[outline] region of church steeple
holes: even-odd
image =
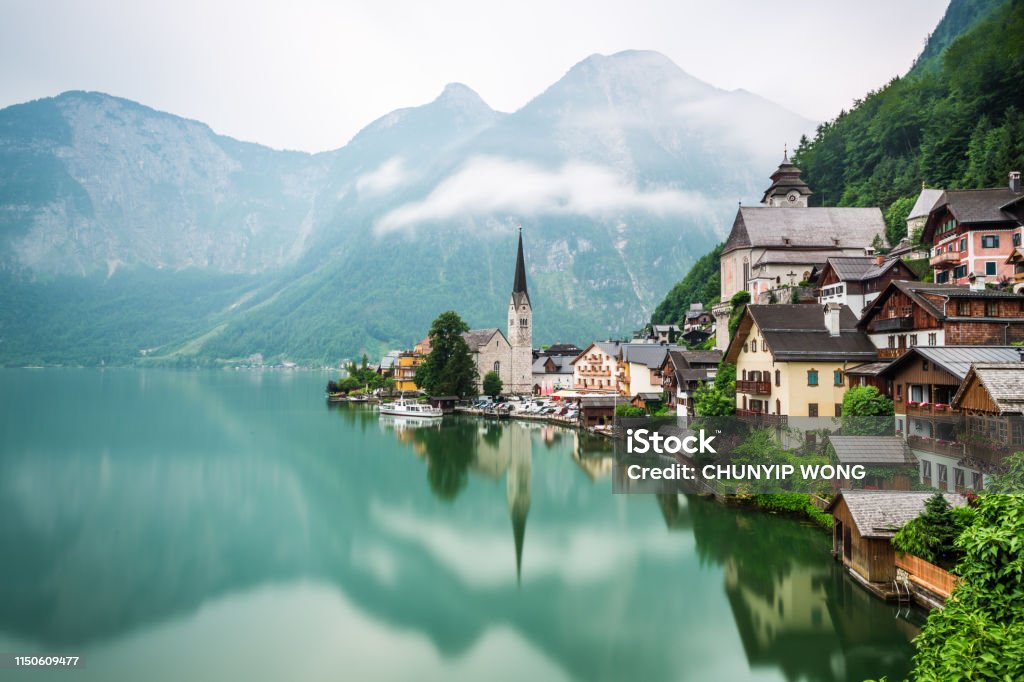
[[[778,168],[771,176],[772,184],[764,193],[761,203],[771,207],[808,207],[808,198],[812,193],[811,189],[801,178],[801,170],[788,159],[788,147],[784,147],[784,157]]]
[[[522,235],[522,229],[520,226],[519,230],[518,249],[512,293],[515,299],[517,294],[522,294],[525,298],[527,303],[529,303],[529,295],[527,289],[526,273]]]

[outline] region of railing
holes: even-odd
[[[962,457],[965,452],[964,444],[956,441],[947,441],[912,435],[907,437],[907,443],[912,448],[953,457]]]
[[[897,568],[905,570],[911,577],[912,582],[919,584],[926,589],[945,598],[949,597],[955,586],[958,577],[943,569],[914,555],[896,552],[895,563]]]
[[[900,357],[908,350],[907,346],[903,348],[882,348],[878,349],[878,359],[895,359]]]
[[[576,372],[582,376],[592,376],[611,377],[611,371],[607,369],[595,369],[577,368]]]
[[[876,319],[874,323],[874,332],[880,332],[909,330],[913,328],[913,316],[904,316]]]
[[[921,416],[936,417],[934,416],[958,417],[960,413],[949,405],[941,403],[917,403],[908,401],[904,403],[905,413],[909,416]]]
[[[740,393],[759,395],[767,395],[771,393],[771,381],[736,380],[736,391]]]
[[[788,415],[774,415],[762,412],[740,409],[736,409],[736,416],[746,421],[752,421],[756,423],[762,423],[771,425],[784,427],[788,425]]]
[[[950,252],[948,251],[943,253],[935,255],[929,259],[929,264],[933,266],[948,263],[959,263],[961,259],[960,253],[957,251]]]

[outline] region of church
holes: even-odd
[[[528,294],[522,232],[520,227],[513,285],[509,302],[507,336],[498,328],[475,329],[463,334],[472,353],[477,372],[477,389],[481,388],[484,376],[490,371],[498,372],[503,384],[503,392],[507,394],[531,394],[533,389],[532,374],[533,357],[532,338],[532,304]]]

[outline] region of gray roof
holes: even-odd
[[[861,537],[874,538],[891,538],[902,526],[922,513],[928,499],[935,493],[924,491],[884,491],[862,490],[842,490],[832,501],[828,509],[833,510],[841,499],[845,500]],[[951,506],[958,507],[967,505],[964,497],[946,492],[944,496]]]
[[[908,216],[907,220],[928,215],[943,195],[943,189],[922,189],[917,199]]]
[[[579,399],[581,407],[585,408],[590,407],[614,407],[617,403],[619,399],[615,396],[583,396]],[[626,402],[624,398],[623,400],[624,404]]]
[[[573,374],[574,370],[572,363],[575,357],[571,356],[541,356],[534,361],[532,367],[532,373],[537,374]],[[554,363],[556,369],[552,372],[548,372],[545,366],[549,360]]]
[[[656,332],[661,333],[667,333],[671,331],[680,331],[680,329],[677,325],[671,324],[656,324],[652,325],[652,329]],[[695,312],[698,314],[704,311],[687,311],[687,317],[692,313],[690,312]]]
[[[960,223],[1013,222],[1020,223],[1019,218],[1003,210],[1004,207],[1021,197],[1020,193],[1014,193],[1007,187],[998,188],[946,191],[933,208],[933,212],[947,206]]]
[[[915,358],[924,358],[929,360],[932,364],[949,372],[962,381],[966,377],[973,363],[1021,363],[1023,348],[1011,346],[915,346],[890,364],[891,374]]]
[[[1011,363],[979,363],[974,365],[953,399],[953,404],[959,406],[973,375],[983,386],[998,408],[1000,414],[1024,414],[1024,363],[1015,362]]]
[[[885,260],[880,264],[876,263],[876,258],[869,256],[859,257],[842,256],[829,258],[828,263],[836,273],[841,281],[865,281],[881,277],[890,269],[898,265],[902,261],[894,258]]]
[[[917,461],[906,442],[903,438],[895,436],[878,437],[874,436],[831,436],[829,440],[835,451],[836,457],[841,464],[898,465],[914,465]]]
[[[861,376],[877,376],[887,369],[891,363],[890,361],[880,361],[854,366],[846,370],[846,375]]]
[[[633,397],[638,397],[646,401],[659,401],[663,400],[663,396],[661,393],[651,392],[639,392]]]
[[[624,362],[642,364],[650,368],[656,369],[661,367],[669,350],[678,350],[681,348],[675,345],[668,345],[644,343],[645,344],[623,344],[621,348],[622,358]]]
[[[764,252],[753,265],[754,269],[767,264],[789,264],[796,265],[800,264],[815,265],[826,263],[830,258],[840,256],[844,253],[841,249],[811,250],[788,249],[784,250],[772,250]]]
[[[688,351],[670,350],[662,367],[670,360],[676,380],[677,385],[683,386],[691,382],[708,380],[708,373],[713,369],[707,365],[718,366],[722,356],[722,352],[717,350],[709,351]]]
[[[784,304],[748,305],[737,332],[726,351],[729,360],[734,361],[751,328],[750,321],[756,323],[775,361],[871,361],[877,358],[877,349],[866,334],[856,328],[857,318],[847,305],[840,308],[840,333],[832,337],[825,325],[824,305],[816,304]]]
[[[885,235],[885,224],[880,208],[823,207],[805,208],[741,207],[738,211],[729,237],[723,249],[723,254],[738,248],[755,246],[783,248],[787,246],[802,248],[834,249],[841,248],[865,248],[871,245],[876,235]]]
[[[504,339],[504,336],[498,328],[486,328],[471,330],[461,334],[469,346],[471,351],[476,351],[482,346],[487,344],[496,333],[501,334]]]

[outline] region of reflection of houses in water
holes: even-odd
[[[609,441],[603,437],[586,434],[581,435],[576,431],[572,432],[573,441],[572,455],[574,460],[579,467],[592,481],[600,479],[610,475],[614,467],[613,451]]]

